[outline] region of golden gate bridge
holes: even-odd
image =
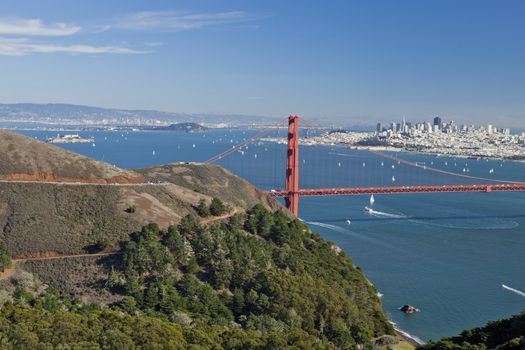
[[[314,168],[325,171],[322,177],[329,177],[333,176],[345,179],[346,175],[348,181],[343,181],[347,185],[350,180],[349,174],[353,168],[363,172],[367,171],[379,178],[391,175],[385,169],[390,165],[391,170],[398,166],[405,166],[415,169],[419,172],[482,183],[451,184],[450,180],[443,184],[424,184],[425,178],[416,179],[417,185],[385,185],[383,180],[381,186],[345,186],[310,188],[299,188],[299,168],[306,163],[306,158],[300,164],[299,151],[299,116],[289,116],[287,130],[285,180],[283,189],[264,190],[267,194],[273,197],[283,197],[288,210],[297,217],[299,213],[299,198],[310,196],[332,196],[396,194],[427,193],[504,192],[525,191],[525,182],[469,175],[469,168],[463,168],[463,173],[455,172],[434,167],[432,161],[430,166],[407,160],[394,155],[370,149],[364,149],[371,154],[386,161],[375,161],[376,168],[366,169],[366,162],[362,162],[362,166],[355,160],[352,166],[346,166],[342,169],[342,161],[320,164],[314,164]],[[258,134],[247,139],[235,146],[209,159],[206,163],[216,163],[238,152],[244,154],[250,144],[260,141],[266,137],[280,125],[276,125],[263,131]],[[414,178],[414,174],[405,174],[407,178]],[[393,183],[396,177],[392,176]],[[391,164],[384,163],[389,160]],[[277,158],[272,161],[277,162]],[[354,175],[359,175],[357,171]],[[432,180],[436,180],[435,175]]]

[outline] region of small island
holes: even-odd
[[[83,138],[79,135],[77,134],[71,135],[67,134],[69,135],[58,135],[55,137],[51,137],[46,140],[47,143],[52,143],[56,144],[61,143],[91,143],[95,142],[95,138]]]
[[[205,132],[209,130],[210,129],[206,127],[196,123],[188,122],[184,122],[186,123],[181,123],[171,124],[168,126],[162,126],[153,128],[148,130],[173,131],[190,133]]]

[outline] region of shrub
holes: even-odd
[[[225,205],[224,204],[221,200],[217,198],[213,198],[209,208],[210,213],[214,216],[218,216],[223,215],[226,211]]]
[[[195,208],[197,212],[197,214],[201,217],[206,217],[210,215],[210,209],[207,205],[204,199],[201,199],[199,202],[198,206]]]

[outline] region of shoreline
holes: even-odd
[[[517,159],[484,155],[464,154],[454,154],[429,151],[414,150],[385,145],[375,146],[365,146],[348,143],[324,142],[318,142],[314,143],[299,140],[299,145],[308,147],[317,146],[333,147],[334,146],[347,148],[355,150],[365,150],[394,152],[413,153],[413,154],[426,155],[441,157],[472,159],[473,160],[490,160],[510,162],[525,163],[525,155],[523,159]],[[264,138],[260,141],[271,143],[286,144],[286,140],[283,138],[279,139],[275,138]]]
[[[416,336],[414,336],[405,331],[401,330],[401,329],[394,325],[393,325],[397,338],[410,344],[414,346],[423,345],[426,343]]]
[[[369,150],[376,151],[399,152],[416,154],[421,155],[429,155],[439,157],[458,158],[476,160],[485,160],[500,161],[521,163],[525,163],[525,159],[514,159],[497,157],[485,156],[480,156],[464,154],[450,154],[435,152],[428,151],[428,152],[423,151],[411,150],[389,146],[364,146],[352,145],[341,143],[337,144],[337,143],[330,144],[326,143],[320,143],[316,144],[304,144],[304,146],[336,146],[350,148],[350,149],[366,151]]]

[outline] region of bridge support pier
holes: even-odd
[[[299,116],[289,116],[288,121],[288,135],[287,152],[286,173],[286,177],[285,192],[286,190],[285,202],[287,209],[296,217],[298,217],[299,193],[299,153],[298,140],[299,136],[298,131]]]

